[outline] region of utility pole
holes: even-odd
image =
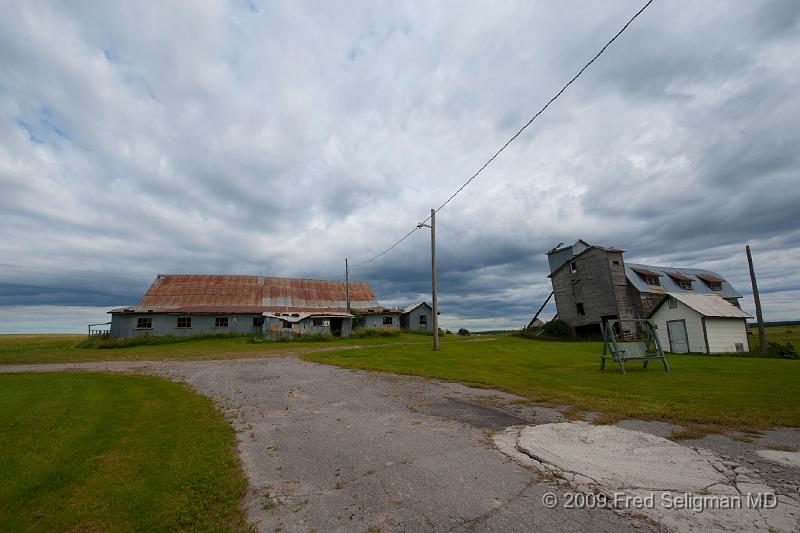
[[[765,334],[765,329],[762,312],[758,288],[753,263],[750,246],[746,244],[746,253],[748,261],[756,312],[757,321],[759,333],[759,337],[760,353],[766,353],[767,349],[767,346]]]
[[[435,233],[435,209],[431,209],[430,225],[421,223],[416,227],[428,227],[431,231],[431,262],[432,284],[432,301],[433,323],[433,350],[437,352],[439,348],[438,327],[438,316],[437,293],[436,258]]]
[[[351,308],[350,301],[349,278],[349,269],[348,258],[345,258],[345,263],[346,285],[346,311],[349,315]]]

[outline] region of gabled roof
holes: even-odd
[[[418,307],[423,306],[423,305],[427,307],[432,309],[430,305],[423,301],[415,304],[410,305],[404,308],[403,309],[402,311],[405,315],[405,313],[409,313]]]
[[[667,293],[670,297],[674,298],[697,312],[704,317],[715,318],[752,318],[751,316],[722,298],[714,294]],[[651,317],[669,299],[667,298],[654,308]]]
[[[731,284],[715,273],[704,269],[655,266],[632,263],[625,263],[625,271],[628,281],[640,292],[662,294],[666,293],[701,294],[711,294],[725,298],[741,298],[742,296]],[[638,272],[646,272],[645,276],[658,276],[661,286],[649,286]],[[721,282],[721,291],[712,291],[705,281]],[[690,281],[692,285],[692,290],[687,290],[680,287],[679,281]]]
[[[199,312],[258,313],[266,311],[334,309],[343,310],[346,305],[346,286],[344,281],[336,281],[233,275],[166,275],[160,274],[136,306],[112,311],[117,312]],[[380,306],[369,284],[365,282],[350,282],[351,308],[372,308]]]
[[[610,253],[617,253],[621,254],[625,251],[614,247],[606,247],[595,245],[589,245],[582,240],[579,240],[572,246],[560,249],[554,252],[548,252],[548,258],[551,268],[551,272],[547,277],[552,277],[555,273],[563,268],[570,262],[588,252],[595,249]],[[559,253],[567,251],[569,252],[563,255],[559,255]],[[575,250],[581,250],[576,253]]]

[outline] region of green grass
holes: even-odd
[[[641,370],[641,364],[628,364],[626,375],[621,374],[615,365],[607,365],[606,371],[599,371],[600,343],[543,341],[506,336],[481,342],[454,342],[454,337],[444,338],[441,352],[433,353],[428,344],[406,346],[390,345],[370,347],[358,350],[319,352],[302,356],[308,360],[342,366],[424,376],[510,391],[538,403],[570,406],[574,409],[602,413],[605,421],[632,418],[665,420],[681,423],[710,424],[741,429],[761,428],[781,425],[800,427],[800,404],[796,396],[800,379],[800,361],[756,358],[710,357],[692,355],[672,355],[668,357],[672,372],[666,373],[659,364],[651,361],[649,370]]]
[[[768,342],[778,342],[782,344],[790,343],[793,344],[796,350],[800,350],[800,326],[794,325],[790,326],[769,326],[765,327],[765,333]],[[757,349],[758,345],[758,327],[753,325],[750,329],[751,333],[748,337],[750,344],[753,349]]]
[[[239,503],[247,487],[234,448],[235,434],[209,400],[166,378],[80,373],[0,374],[0,531],[241,531],[250,529]]]
[[[370,345],[399,342],[405,344],[430,344],[430,337],[405,333],[387,338],[383,336],[315,341],[300,340],[289,342],[270,341],[253,342],[251,337],[241,337],[180,339],[183,342],[98,349],[81,348],[79,344],[86,339],[86,335],[46,335],[38,334],[0,335],[0,364],[56,363],[126,360],[195,359],[220,359],[279,356],[291,352],[305,351],[320,348],[328,349],[333,346]]]

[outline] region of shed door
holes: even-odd
[[[674,321],[668,321],[667,326],[670,345],[670,351],[673,353],[689,353],[685,321],[683,320],[676,320]]]

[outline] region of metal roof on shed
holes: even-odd
[[[703,316],[713,318],[752,318],[752,317],[734,305],[714,294],[697,294],[675,293],[668,293],[669,296],[674,298],[697,312]]]

